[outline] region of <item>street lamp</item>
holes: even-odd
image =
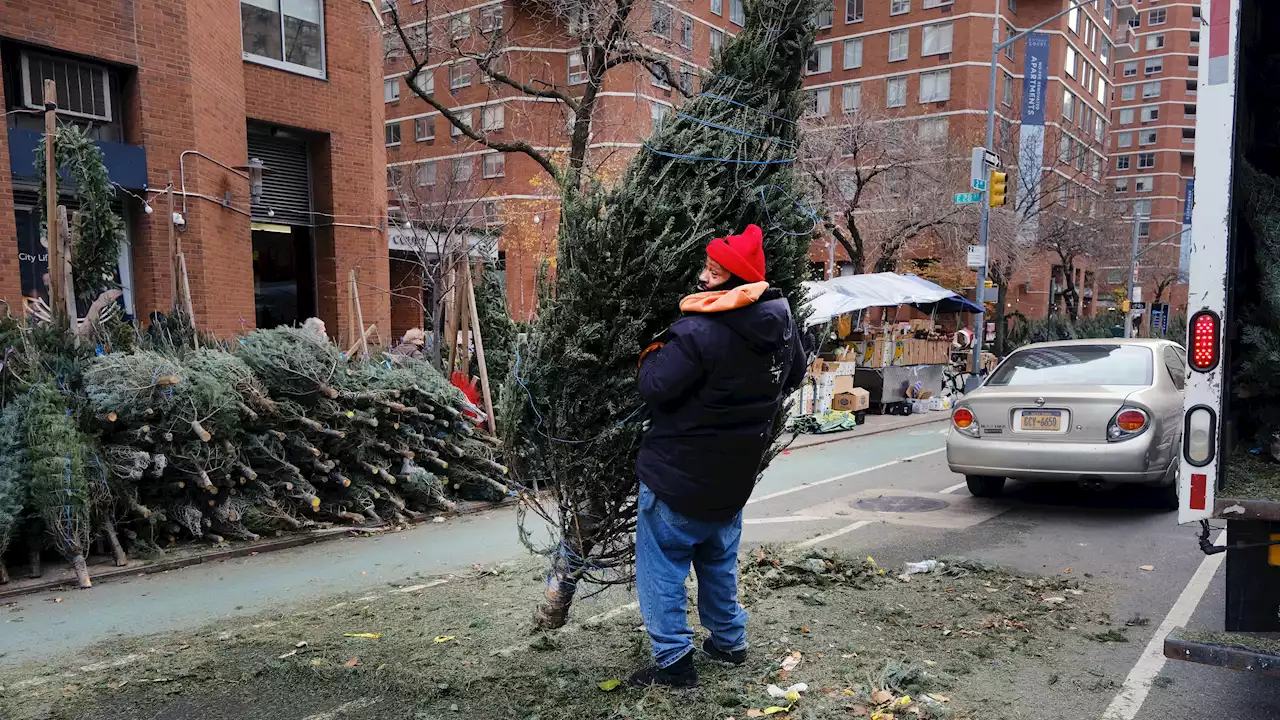
[[[1140,215],[1135,212],[1133,219],[1130,259],[1128,271],[1128,285],[1127,296],[1131,304],[1140,300],[1134,296],[1136,270],[1139,257],[1152,249],[1168,244],[1172,239],[1184,237],[1186,228],[1161,238],[1157,241],[1139,250],[1140,227],[1143,221],[1150,222],[1151,215]],[[1125,337],[1130,339],[1133,335],[1132,306],[1125,319]]]
[[[987,108],[985,148],[990,152],[994,145],[997,78],[1000,51],[1067,14],[1088,5],[1094,4],[1097,0],[1075,0],[1065,9],[1022,32],[1000,41],[1001,18],[1000,14],[1001,0],[995,0],[996,9],[993,18],[992,47],[988,104]],[[985,314],[981,311],[976,314],[974,324],[974,344],[972,352],[972,372],[976,378],[980,367],[982,346],[985,335]],[[980,219],[979,242],[985,259],[988,253],[990,210],[988,198],[984,197],[984,202],[980,202]],[[987,268],[985,260],[977,269],[977,282],[975,288],[976,299],[980,307],[984,307],[984,294]],[[983,190],[985,196],[990,191]]]

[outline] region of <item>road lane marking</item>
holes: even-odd
[[[820,521],[832,519],[826,516],[800,515],[795,515],[791,516],[772,517],[756,518],[750,518],[742,520],[744,525],[755,525],[798,522]]]
[[[836,531],[794,544],[794,548],[799,549],[807,548],[830,540],[871,524],[876,521],[870,520],[860,520]]]
[[[940,494],[950,494],[960,489],[968,487],[966,482],[962,482],[948,487],[940,491]]]
[[[1102,720],[1133,720],[1141,709],[1152,683],[1162,670],[1167,660],[1163,653],[1164,640],[1174,628],[1187,625],[1214,576],[1225,558],[1225,552],[1206,556],[1145,648],[1139,659],[1126,678],[1121,689],[1103,714]],[[1214,543],[1218,546],[1225,546],[1226,530],[1219,534]]]
[[[944,452],[946,447],[933,450],[897,459],[869,467],[809,483],[778,491],[761,496],[751,498],[747,503],[748,505],[761,502],[792,493],[882,469],[939,453]]]

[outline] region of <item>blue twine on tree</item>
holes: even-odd
[[[542,429],[544,421],[543,417],[536,407],[536,403],[530,390],[520,376],[519,371],[522,360],[518,343],[515,349],[516,356],[513,374],[517,382],[526,393],[529,400],[529,404],[537,419],[535,430],[549,440],[565,444],[584,444],[594,442],[604,435],[604,431],[592,438],[576,440],[557,438],[549,434]],[[644,409],[643,402],[625,418],[615,424],[618,426],[623,426]]]
[[[796,147],[796,142],[785,140],[777,137],[761,135],[751,133],[725,125],[708,121],[688,115],[677,111],[676,116],[709,127],[751,138],[767,141],[772,141],[790,147]]]
[[[785,164],[794,162],[795,158],[788,158],[772,160],[741,160],[730,158],[725,158],[689,155],[668,152],[659,150],[646,143],[644,147],[654,154],[674,159],[702,161],[713,161],[734,164],[763,166],[768,165]]]
[[[768,113],[764,111],[741,102],[722,96],[704,92],[699,94],[700,97],[706,97],[723,101],[739,107],[751,110],[767,117],[789,123],[795,126],[795,121]],[[716,77],[730,77],[732,76],[720,75]]]
[[[783,229],[772,221],[765,195],[766,189],[765,185],[760,187],[761,202],[771,230],[777,230],[783,234],[794,237],[800,237],[809,235],[816,231],[821,223],[821,219],[812,209],[805,206],[779,185],[770,186],[781,193],[786,197],[798,208],[804,212],[815,224],[806,232],[791,232]]]

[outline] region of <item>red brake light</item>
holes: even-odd
[[[953,423],[958,428],[968,428],[974,423],[974,417],[971,411],[966,408],[958,408],[953,414]]]
[[[1135,432],[1140,430],[1145,426],[1147,418],[1143,413],[1135,410],[1127,410],[1120,413],[1116,420],[1116,425],[1121,429],[1127,432]]]
[[[1197,371],[1206,372],[1215,368],[1218,363],[1219,331],[1219,317],[1211,311],[1201,311],[1192,317],[1189,324],[1189,365]]]

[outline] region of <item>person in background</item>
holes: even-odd
[[[426,338],[425,331],[417,327],[408,329],[399,343],[389,351],[393,359],[403,358],[422,359]]]
[[[711,633],[701,647],[712,659],[733,664],[745,662],[747,613],[737,602],[738,558],[743,509],[751,493],[773,436],[773,424],[786,397],[802,382],[806,368],[805,348],[785,296],[766,282],[762,230],[749,224],[743,233],[713,240],[708,246],[699,290],[679,303],[684,316],[641,354],[638,386],[652,417],[637,458],[639,489],[636,540],[636,581],[643,620],[652,642],[655,664],[635,673],[629,680],[636,686],[696,687],[699,679],[693,661],[693,631],[688,627],[685,584],[691,564],[697,573],[700,621]]]

